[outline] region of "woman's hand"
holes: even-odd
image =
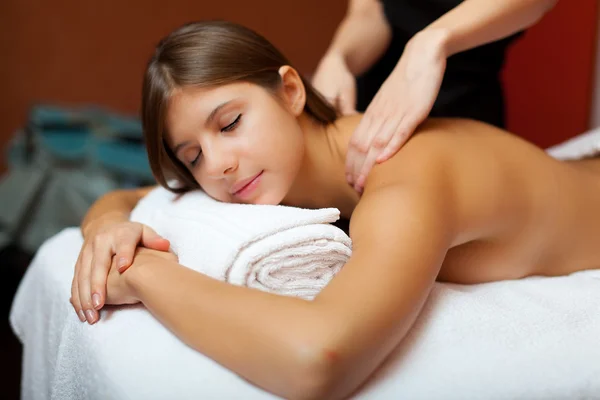
[[[381,87],[367,109],[361,121],[353,134],[347,154],[346,177],[348,181],[357,191],[362,192],[367,177],[374,164],[384,162],[396,153],[412,134],[417,127],[429,114],[437,97],[446,67],[445,32],[441,31],[423,31],[413,37],[407,45],[397,65]]]
[[[109,270],[114,261],[116,269],[120,272],[125,271],[132,263],[138,243],[145,247],[165,252],[169,250],[169,241],[161,237],[149,227],[139,223],[131,222],[125,219],[122,214],[107,214],[94,221],[86,231],[86,236],[75,267],[74,275],[71,292],[71,302],[81,321],[94,322],[98,317],[97,311],[103,307],[106,297],[106,283]]]
[[[151,263],[162,262],[178,262],[178,257],[171,252],[154,250],[142,247],[138,247],[134,253],[133,262],[126,272],[120,273],[117,264],[116,257],[114,257],[108,275],[106,286],[106,299],[105,304],[110,305],[115,305],[134,304],[140,301],[136,296],[129,283],[129,276],[139,269],[149,267]]]
[[[321,60],[316,70],[312,80],[313,86],[343,115],[348,115],[356,113],[356,85],[355,78],[350,71],[342,55],[337,53],[328,53]]]

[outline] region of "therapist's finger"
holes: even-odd
[[[368,153],[364,160],[360,170],[355,184],[355,188],[358,192],[362,192],[368,175],[373,167],[376,163],[378,157],[387,146],[397,129],[399,122],[395,119],[387,119],[377,134],[373,139]]]
[[[359,173],[370,148],[372,137],[376,135],[381,123],[378,119],[374,119],[367,113],[361,120],[351,138],[346,159],[346,172],[348,183],[354,186]]]
[[[399,124],[394,133],[390,138],[385,148],[379,155],[376,161],[378,164],[386,161],[397,153],[403,145],[407,142],[419,125],[426,118],[422,115],[414,114],[408,112],[402,119]]]
[[[354,172],[362,163],[369,149],[370,138],[365,136],[370,132],[371,119],[369,115],[365,114],[358,124],[352,135],[348,144],[348,151],[346,155],[346,179],[350,185],[354,185],[356,178]]]

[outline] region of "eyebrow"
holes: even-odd
[[[220,104],[216,107],[212,111],[207,118],[204,125],[205,127],[209,125],[214,119],[217,113],[224,107],[233,101],[234,100],[230,100]],[[190,143],[189,141],[185,141],[175,146],[173,152],[175,155],[184,147]]]

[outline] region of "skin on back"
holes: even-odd
[[[532,275],[563,275],[579,270],[600,267],[600,252],[592,241],[600,235],[600,175],[589,164],[557,161],[536,146],[496,128],[474,121],[442,119],[430,119],[421,126],[418,132],[397,155],[390,160],[375,167],[367,182],[364,195],[360,201],[366,209],[369,202],[368,193],[391,185],[400,188],[419,191],[423,186],[432,185],[440,187],[436,193],[443,198],[434,200],[453,217],[445,219],[445,224],[451,224],[452,242],[438,274],[437,280],[466,284],[521,278]],[[422,244],[427,246],[427,238],[423,238]],[[438,171],[434,177],[432,171]]]

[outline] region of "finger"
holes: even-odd
[[[83,252],[85,248],[85,243],[79,254],[76,262],[74,267],[72,283],[71,288],[71,296],[70,301],[76,313],[78,312],[79,305],[78,292],[76,288],[77,278]],[[77,298],[75,298],[75,294],[77,294]]]
[[[369,126],[370,120],[370,116],[365,114],[354,131],[349,142],[346,157],[346,166],[345,164],[346,178],[348,183],[353,186],[355,181],[354,172],[356,168],[356,164],[360,164],[365,153],[361,151],[365,147],[364,141],[365,131]]]
[[[86,318],[82,307],[80,299],[78,283],[79,275],[83,261],[88,259],[90,255],[90,249],[89,245],[86,241],[81,250],[74,268],[74,275],[72,283],[71,292],[71,297],[70,301],[75,310],[76,313],[81,322],[85,322]]]
[[[403,145],[407,142],[424,118],[415,117],[411,118],[407,116],[401,120],[395,133],[393,134],[384,150],[380,153],[376,161],[378,164],[386,161],[398,152]]]
[[[373,139],[368,153],[365,157],[357,178],[356,181],[355,188],[358,192],[362,192],[368,175],[375,164],[378,157],[388,144],[391,138],[394,134],[398,125],[397,120],[387,120],[378,133]]]
[[[141,242],[144,247],[150,248],[155,250],[164,251],[168,251],[170,246],[170,242],[159,235],[151,228],[143,224],[142,231]]]
[[[92,305],[95,310],[101,309],[104,305],[106,297],[106,284],[108,273],[113,257],[113,250],[108,246],[99,251],[95,251],[91,264],[90,279],[90,289]]]
[[[350,167],[350,171],[354,185],[356,186],[357,181],[371,147],[372,141],[378,134],[382,125],[382,121],[379,119],[373,120],[369,118],[370,122],[365,127],[363,132],[359,131],[355,132],[355,136],[361,136],[365,138],[361,141],[356,141],[356,151]]]
[[[121,273],[128,269],[133,261],[134,256],[138,243],[142,241],[141,238],[131,234],[127,235],[123,235],[118,239],[117,244],[115,251],[114,260],[116,262],[117,270]],[[145,245],[150,248],[153,240],[147,239]],[[143,232],[141,235],[143,238]],[[110,268],[110,261],[109,266]]]
[[[81,267],[78,274],[78,286],[80,303],[86,317],[87,323],[94,323],[97,319],[97,313],[92,303],[91,286],[91,276],[92,266],[95,256],[107,252],[105,253],[111,252],[110,246],[106,244],[103,240],[97,238],[92,245],[92,251],[85,253],[82,259]]]
[[[79,299],[78,283],[78,277],[76,272],[72,282],[71,292],[71,296],[70,301],[77,315],[81,322],[85,322],[86,320],[85,315],[81,307]]]

